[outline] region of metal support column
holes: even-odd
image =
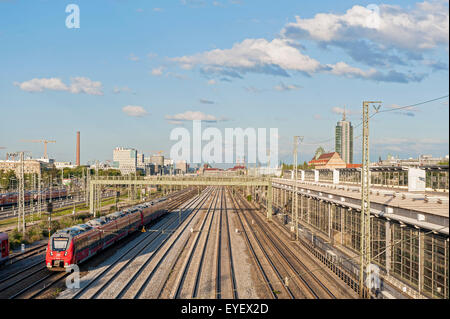
[[[370,172],[369,167],[370,163],[369,152],[369,104],[374,103],[380,103],[382,102],[367,101],[363,101],[363,126],[362,149],[362,158],[361,181],[361,226],[360,269],[359,279],[360,289],[360,297],[362,298],[367,297],[364,292],[365,284],[365,272],[371,261],[370,224],[370,200],[369,196],[370,192]]]
[[[270,220],[272,220],[272,186],[272,182],[270,179],[269,182],[267,192],[267,218]]]
[[[89,185],[89,196],[90,206],[89,204],[90,210],[90,214],[95,216],[94,199],[94,184],[91,182]]]

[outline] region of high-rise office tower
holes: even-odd
[[[344,109],[343,119],[337,123],[335,131],[335,150],[347,164],[353,164],[353,128],[350,121],[347,121],[345,111]]]

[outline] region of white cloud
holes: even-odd
[[[68,87],[61,79],[57,78],[37,78],[27,81],[21,82],[14,82],[14,85],[20,88],[21,90],[29,92],[43,92],[44,90],[63,91],[69,92],[74,94],[83,93],[91,95],[103,95],[102,88],[102,83],[98,81],[93,81],[88,78],[84,77],[75,77],[71,79],[71,83]]]
[[[347,115],[358,114],[360,113],[357,111],[352,111],[348,109],[340,107],[333,107],[332,109],[332,113],[339,114],[343,114],[345,110],[345,114]]]
[[[374,69],[371,69],[367,71],[364,71],[358,68],[349,66],[347,63],[343,62],[339,62],[333,65],[326,65],[331,69],[329,72],[335,75],[342,75],[350,77],[358,77],[367,78],[372,76],[378,72]]]
[[[76,94],[81,93],[85,93],[91,95],[103,95],[102,88],[102,83],[98,81],[95,82],[85,77],[76,77],[71,79],[72,81],[70,88],[70,92]]]
[[[164,10],[161,8],[153,8],[153,11],[156,12],[161,12]]]
[[[142,117],[148,114],[148,113],[142,106],[138,106],[128,105],[124,107],[123,106],[122,111],[129,116],[134,117]]]
[[[175,125],[182,125],[183,123],[183,121],[170,120],[166,121],[170,124]]]
[[[421,50],[433,48],[441,44],[448,45],[449,23],[448,4],[444,5],[442,1],[421,2],[411,9],[404,9],[398,6],[384,4],[374,7],[379,10],[371,10],[367,7],[356,5],[351,8],[344,14],[322,13],[316,14],[312,19],[303,19],[296,15],[296,22],[288,23],[281,33],[287,37],[306,38],[322,42],[351,41],[364,38],[384,46],[392,46],[400,49],[415,50]]]
[[[387,137],[383,138],[373,139],[374,150],[386,150],[393,151],[406,154],[422,154],[432,152],[441,153],[443,148],[448,147],[449,139],[433,138],[416,138],[394,137]]]
[[[218,82],[215,81],[217,80],[212,79],[208,80],[207,84],[210,85],[214,85]]]
[[[296,42],[288,39],[276,39],[269,41],[262,39],[246,39],[239,43],[235,43],[231,49],[216,49],[189,56],[175,57],[170,60],[179,63],[182,68],[189,70],[199,66],[202,73],[209,75],[213,74],[235,78],[243,78],[243,74],[250,72],[255,73],[261,73],[288,77],[290,72],[299,72],[310,76],[316,73],[327,73],[339,76],[344,76],[350,78],[358,78],[382,82],[389,82],[406,83],[411,81],[420,82],[425,76],[425,74],[403,73],[392,70],[386,73],[383,73],[372,68],[368,70],[363,70],[357,67],[353,67],[344,62],[338,62],[335,64],[322,64],[318,61],[308,56],[301,53]]]
[[[164,67],[161,66],[161,67],[156,68],[152,69],[151,74],[157,76],[161,76],[163,73]]]
[[[36,78],[31,80],[20,83],[21,82],[14,82],[14,85],[19,87],[21,90],[29,92],[43,92],[45,89],[59,91],[67,91],[68,87],[63,83],[61,79],[57,78]]]
[[[407,83],[412,81],[415,82],[419,82],[427,75],[423,73],[417,74],[410,73],[406,74],[392,70],[386,73],[383,73],[373,68],[367,70],[363,70],[359,68],[351,66],[344,62],[339,62],[333,65],[328,63],[325,67],[324,72],[339,76],[342,76],[350,78],[357,78],[376,81],[383,82],[388,82]]]
[[[290,45],[290,41],[282,39],[275,39],[271,41],[264,39],[246,39],[239,43],[235,43],[231,49],[216,49],[191,56],[186,56],[173,58],[172,60],[179,63],[184,69],[191,69],[197,65],[204,66],[206,71],[220,73],[226,75],[233,76],[232,72],[227,72],[227,69],[237,72],[233,75],[238,77],[239,73],[252,72],[278,74],[286,75],[285,70],[298,71],[304,72],[309,74],[318,71],[321,63],[303,54],[296,48]]]
[[[132,92],[131,88],[130,88],[126,86],[120,88],[116,86],[115,86],[113,90],[113,93],[118,94],[122,92]]]
[[[303,87],[293,84],[289,84],[287,85],[282,82],[281,82],[273,88],[278,91],[287,91],[298,90],[302,88]]]
[[[182,121],[188,121],[199,120],[207,122],[217,122],[221,120],[214,116],[213,115],[209,115],[199,111],[186,111],[186,112],[173,115],[167,115],[165,116],[166,120],[179,122]]]

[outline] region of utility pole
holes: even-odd
[[[15,159],[18,155],[20,158],[19,164],[18,181],[18,218],[17,225],[18,231],[22,230],[23,235],[25,235],[25,201],[24,194],[25,190],[24,181],[24,151],[20,151],[22,152],[9,153],[7,157],[11,156]]]
[[[41,168],[39,163],[38,181],[38,212],[39,218],[41,217],[42,207],[42,190],[41,186],[42,182],[41,177]]]
[[[99,184],[98,183],[95,190],[96,206],[96,211],[98,210],[100,217],[101,207],[101,185]],[[100,162],[96,161],[95,172],[95,179],[98,180],[99,178],[99,169],[98,167],[99,163]],[[95,214],[94,217],[96,216]]]
[[[370,219],[370,200],[369,196],[370,192],[370,172],[369,167],[370,163],[369,152],[369,105],[375,103],[379,104],[382,102],[374,101],[363,101],[363,132],[362,159],[361,182],[361,239],[360,254],[361,252],[360,261],[360,297],[362,298],[366,297],[364,291],[365,286],[364,282],[365,278],[365,273],[371,261],[371,252]],[[375,108],[377,112],[379,108]]]
[[[22,218],[22,232],[24,236],[25,234],[25,209],[24,188],[24,152],[20,152],[20,159],[19,180],[19,199],[18,201],[19,219]],[[19,226],[18,229],[20,229]]]
[[[294,229],[293,230],[291,226],[291,231],[296,231],[296,239],[298,240],[298,202],[297,183],[298,175],[297,177],[298,157],[298,148],[299,142],[303,141],[303,136],[294,136],[294,149],[293,151],[294,163],[293,167],[294,171],[294,186],[295,184],[292,200],[292,207],[291,222],[293,226],[295,225]],[[294,223],[295,220],[295,224]]]

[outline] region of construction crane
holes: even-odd
[[[56,141],[52,140],[20,140],[23,142],[27,142],[40,143],[44,143],[44,158],[47,159],[47,144],[50,143],[56,143]]]

